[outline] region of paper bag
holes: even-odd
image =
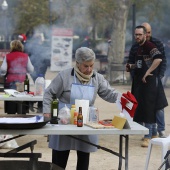
[[[80,100],[76,99],[75,101],[76,109],[77,113],[79,111],[79,107],[82,107],[83,121],[83,123],[87,123],[88,121],[89,106],[89,100]]]

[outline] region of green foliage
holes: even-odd
[[[17,0],[19,5],[14,7],[15,14],[14,19],[16,24],[17,22],[16,29],[17,31],[15,32],[25,32],[32,29],[33,28],[39,25],[45,24],[49,24],[49,1],[47,0]],[[57,18],[57,16],[56,16],[52,18]]]
[[[154,17],[158,17],[160,13],[158,12],[161,6],[162,2],[163,1],[157,0],[149,0],[151,1],[145,0],[135,0],[134,2],[136,5],[136,9],[138,13],[139,10],[139,14],[142,15],[146,15],[148,19],[148,21],[152,21],[156,18]]]
[[[101,38],[106,38],[110,37],[113,30],[113,26],[114,16],[115,9],[119,8],[119,2],[122,0],[59,0],[52,0],[52,6],[51,19],[52,23],[61,26],[71,27],[78,32],[82,31],[83,32],[88,31],[89,27],[93,27],[93,34],[94,38],[96,35]],[[50,19],[49,4],[50,0],[7,0],[9,7],[7,13],[8,21],[12,28],[9,32],[14,33],[24,33],[42,24],[49,25]],[[169,0],[133,0],[131,1],[125,1],[137,4],[136,5],[136,22],[137,24],[142,22],[142,17],[146,22],[150,22],[155,27],[158,23],[160,29],[155,31],[156,34],[159,34],[159,36],[166,36],[168,32],[169,24],[169,11],[170,5]],[[3,22],[4,13],[1,9],[0,14],[1,18],[2,17],[1,21]],[[131,23],[132,14],[130,10],[129,20]],[[160,25],[159,22],[166,23]],[[161,29],[166,29],[163,31],[159,30]],[[0,28],[1,33],[2,32],[2,28]]]

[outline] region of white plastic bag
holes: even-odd
[[[13,140],[1,143],[0,144],[0,148],[3,149],[13,149],[19,147],[15,139],[13,139]],[[14,137],[11,135],[0,135],[0,141],[4,141],[5,140]]]
[[[70,113],[70,109],[65,105],[65,107],[63,107],[63,108],[59,110],[59,115],[58,116],[59,120],[59,124],[70,124],[70,117],[71,117]]]

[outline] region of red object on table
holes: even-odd
[[[132,118],[134,117],[135,111],[138,105],[138,103],[136,99],[133,94],[128,91],[127,93],[123,93],[121,98],[122,110],[124,109],[129,113]],[[129,104],[129,101],[133,103],[133,105],[131,109],[130,109],[127,107],[126,106],[128,102]]]
[[[28,94],[35,95],[33,94],[35,93],[30,91]]]

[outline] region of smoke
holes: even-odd
[[[29,37],[28,38],[25,45],[24,46],[25,52],[29,55],[31,62],[32,63],[34,67],[34,71],[31,75],[31,76],[34,82],[35,81],[38,75],[41,74],[45,75],[48,67],[50,66],[51,54],[51,29],[49,26],[45,25],[42,25],[35,27],[33,31],[31,36]]]
[[[59,17],[57,22],[56,24],[55,22],[56,26],[62,27],[71,28],[74,30],[74,33],[84,37],[85,36],[88,34],[89,27],[91,27],[90,19],[88,13],[88,8],[90,4],[88,0],[85,1],[81,0],[78,2],[77,2],[73,0],[57,0],[52,2],[52,9],[51,7],[52,12],[56,12]]]
[[[11,39],[10,33],[14,31],[14,29],[11,24],[10,19],[9,19],[7,11],[1,11],[0,20],[1,25],[0,30],[0,41],[5,41],[5,39],[8,41],[12,40]]]

